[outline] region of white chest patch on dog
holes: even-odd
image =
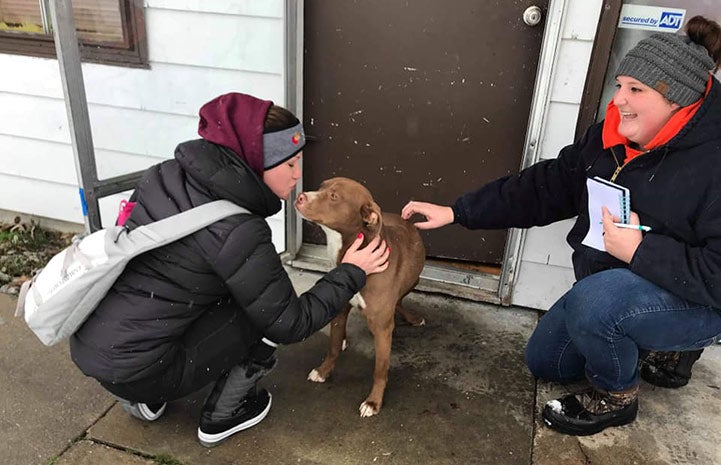
[[[361,309],[365,309],[367,305],[363,297],[359,291],[358,293],[357,293],[353,296],[349,302],[352,306],[358,307]]]
[[[321,228],[326,235],[327,245],[326,249],[328,258],[332,265],[336,265],[338,258],[338,254],[341,248],[342,244],[342,237],[340,233],[327,227],[328,226],[320,225]]]
[[[337,264],[338,254],[342,245],[342,237],[340,233],[323,225],[319,225],[326,235],[327,246],[326,249],[329,261],[333,265]],[[353,306],[365,309],[367,305],[360,292],[352,297],[349,303]]]

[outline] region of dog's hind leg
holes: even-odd
[[[402,306],[402,301],[405,296],[411,292],[409,290],[398,299],[395,309],[398,314],[408,323],[413,326],[422,326],[426,324],[424,317],[412,310],[407,309]],[[409,288],[412,290],[418,284],[418,280]]]
[[[329,349],[321,365],[311,371],[308,375],[307,379],[311,381],[320,383],[325,382],[333,370],[335,366],[336,361],[339,356],[341,351],[345,349],[346,343],[346,325],[348,316],[351,309],[351,305],[347,305],[345,309],[338,314],[330,323],[330,336]]]
[[[424,317],[412,310],[405,308],[401,305],[401,300],[396,305],[396,312],[408,323],[413,326],[422,326],[426,324]]]

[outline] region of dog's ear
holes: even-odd
[[[369,231],[373,233],[377,233],[381,229],[382,223],[382,219],[381,210],[378,204],[372,201],[365,204],[361,207],[361,213],[364,225]]]

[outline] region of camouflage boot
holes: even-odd
[[[547,402],[542,413],[544,421],[550,428],[565,434],[580,436],[595,434],[611,426],[619,426],[627,424],[635,420],[638,409],[638,385],[623,391],[616,392],[606,391],[592,387],[574,394],[567,395],[561,398]]]
[[[651,351],[642,359],[639,371],[641,378],[653,385],[666,388],[678,388],[686,385],[690,379],[692,366],[700,357],[703,349],[680,352],[661,352]]]

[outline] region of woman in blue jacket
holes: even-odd
[[[712,344],[721,333],[721,85],[711,74],[721,62],[721,30],[717,23],[698,16],[687,22],[686,35],[656,34],[638,43],[623,59],[616,73],[617,89],[604,121],[590,127],[579,141],[563,149],[557,159],[542,161],[515,175],[504,177],[459,198],[451,207],[412,201],[403,208],[402,216],[407,219],[418,213],[426,220],[415,224],[421,229],[433,229],[455,222],[471,229],[541,226],[578,216],[566,239],[573,249],[573,263],[577,282],[540,320],[526,347],[528,369],[537,377],[562,383],[588,379],[589,388],[549,402],[543,409],[543,420],[552,428],[571,435],[594,434],[608,427],[630,423],[637,417],[639,357],[647,351],[693,351]],[[650,232],[617,227],[607,208],[602,208],[604,252],[581,244],[589,229],[587,179],[598,176],[631,189],[631,224],[650,226]]]

